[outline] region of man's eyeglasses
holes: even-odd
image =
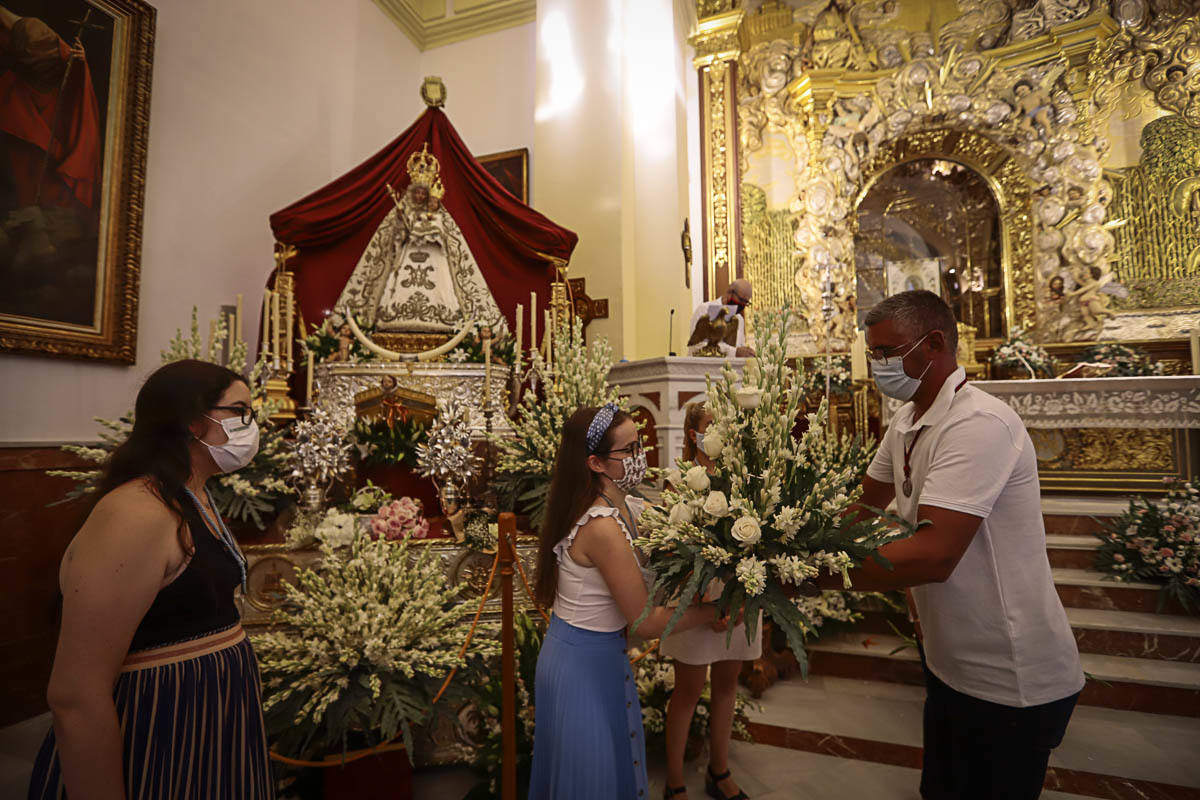
[[[868,355],[871,361],[887,366],[889,359],[903,359],[925,339],[934,331],[931,331],[916,339],[902,345],[888,346],[880,346],[872,348],[868,351]],[[902,350],[902,353],[896,352]]]
[[[741,308],[749,307],[752,301],[749,299],[743,298],[735,292],[730,291],[730,294],[733,300],[733,304]]]
[[[240,405],[234,406],[214,406],[212,410],[220,410],[229,411],[237,413],[240,417],[241,423],[248,426],[255,417],[255,413],[252,407]]]

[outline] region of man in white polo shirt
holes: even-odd
[[[927,291],[911,291],[891,296],[872,308],[864,320],[873,376],[882,393],[907,403],[895,414],[863,481],[862,505],[883,508],[894,500],[899,515],[911,522],[929,521],[910,538],[886,545],[879,553],[893,565],[889,570],[873,560],[850,574],[856,590],[886,590],[911,587],[922,631],[927,684],[921,793],[926,800],[1022,800],[1040,795],[1051,750],[1061,742],[1084,681],[1076,643],[1053,582],[1047,555],[1034,446],[1020,418],[1006,404],[966,383],[965,372],[956,364],[957,330],[953,312],[939,296]]]

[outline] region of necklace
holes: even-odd
[[[905,497],[912,496],[913,486],[911,479],[911,473],[910,456],[917,443],[921,435],[926,428],[923,426],[917,432],[912,441],[908,446],[904,448],[904,463],[903,465],[904,477],[902,485],[902,490]],[[965,377],[955,388],[955,394],[968,382]]]
[[[247,562],[220,516],[216,514],[216,521],[214,521],[201,501],[191,490],[185,487],[185,491],[197,508],[204,522],[215,532],[222,545],[238,564],[241,576],[241,581],[244,592],[246,586]],[[215,514],[215,504],[212,499],[211,495],[206,486],[205,495]]]

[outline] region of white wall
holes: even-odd
[[[139,384],[160,362],[159,354],[177,327],[187,325],[193,304],[207,320],[239,293],[245,296],[248,338],[257,327],[257,302],[273,261],[268,215],[339,176],[384,146],[415,120],[424,107],[417,91],[424,74],[441,74],[449,89],[447,112],[470,148],[481,153],[532,145],[533,24],[421,53],[370,0],[206,0],[158,0],[143,238],[137,365],[129,367],[8,355],[0,355],[0,442],[21,443],[95,440],[94,416],[115,417],[131,406]]]

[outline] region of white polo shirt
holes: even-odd
[[[1007,706],[1026,707],[1062,699],[1082,689],[1085,681],[1074,636],[1054,587],[1047,553],[1034,446],[1019,416],[1001,401],[969,384],[954,392],[966,375],[960,367],[947,379],[932,406],[914,423],[914,403],[907,403],[896,413],[866,474],[895,486],[898,514],[911,522],[917,521],[919,504],[948,509],[983,518],[976,534],[948,580],[912,588],[920,619],[928,668],[943,682],[963,694]],[[924,428],[910,454],[912,496],[904,497],[904,450]]]

